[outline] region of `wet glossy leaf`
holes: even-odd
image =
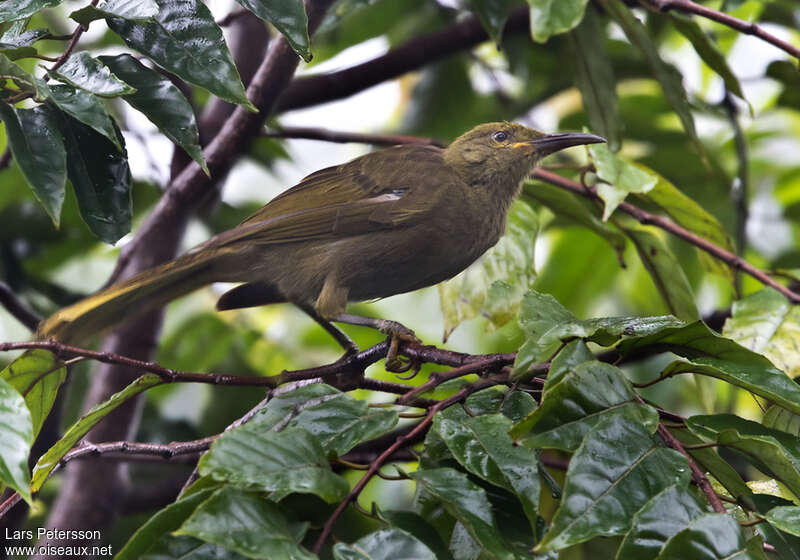
[[[504,26],[508,16],[509,9],[513,0],[468,0],[468,6],[475,14],[489,35],[496,45],[500,45]]]
[[[782,506],[771,509],[766,515],[767,520],[774,526],[779,529],[795,536],[800,537],[800,507],[796,506]]]
[[[70,13],[69,17],[81,24],[86,25],[95,20],[110,17],[115,17],[135,21],[145,21],[150,20],[157,15],[159,8],[154,0],[107,0],[96,7],[90,5]]]
[[[633,164],[613,153],[607,145],[595,144],[589,147],[589,152],[597,171],[597,176],[603,181],[597,185],[597,193],[603,200],[605,204],[603,216],[603,220],[607,220],[619,204],[631,193],[645,193],[651,190],[657,183],[657,178]]]
[[[36,197],[45,209],[55,225],[59,226],[61,209],[65,196],[65,191],[67,164],[66,152],[54,113],[50,107],[40,106],[30,109],[16,108],[0,102],[0,114],[6,127],[6,131],[13,158],[18,165]]]
[[[136,92],[125,96],[125,101],[141,112],[171,140],[180,147],[208,173],[207,166],[199,142],[199,134],[193,109],[181,92],[170,80],[145,66],[133,57],[125,54],[114,56],[102,56],[98,58],[117,75],[136,88]]]
[[[96,58],[92,57],[88,52],[82,51],[70,56],[63,65],[56,70],[48,72],[51,76],[60,81],[102,97],[115,97],[136,92],[134,88],[117,77],[104,65]]]
[[[30,30],[26,29],[27,20],[21,19],[11,23],[10,28],[0,35],[0,54],[3,54],[12,60],[37,55],[37,50],[32,45],[50,33],[47,29],[34,29]]]
[[[511,435],[525,446],[535,448],[551,448],[573,451],[578,447],[588,431],[611,416],[625,415],[646,426],[648,430],[654,430],[658,422],[658,414],[652,407],[637,403],[635,393],[622,371],[611,365],[595,361],[581,363],[564,374],[556,384],[549,386],[543,394],[540,406],[511,430]]]
[[[620,343],[619,349],[622,354],[627,356],[637,352],[670,351],[689,360],[670,363],[664,370],[663,375],[671,375],[693,372],[718,378],[771,400],[777,404],[800,415],[800,387],[762,355],[752,352],[734,341],[717,334],[702,322],[696,322],[680,327],[668,327],[657,333],[625,340]]]
[[[723,334],[749,349],[763,355],[792,378],[800,376],[800,306],[791,304],[783,295],[770,288],[766,288],[733,303],[732,315],[724,325]]]
[[[313,560],[317,557],[311,554],[299,545],[302,534],[288,522],[279,506],[250,493],[231,487],[223,487],[197,507],[193,513],[174,534],[194,536],[207,542],[218,544],[251,558],[265,558],[265,551],[269,551],[269,556],[289,560]]]
[[[518,497],[533,528],[535,528],[538,515],[538,500],[540,491],[538,462],[534,452],[525,448],[515,446],[509,434],[512,424],[510,419],[501,414],[496,414],[470,417],[461,409],[450,409],[444,414],[437,415],[433,426],[458,462],[469,472],[490,483],[505,489]]]
[[[796,495],[800,496],[800,442],[792,435],[764,427],[758,423],[740,418],[731,414],[692,416],[687,424],[693,433],[707,440],[715,441],[729,449],[735,450],[742,454],[761,471],[780,480]]]
[[[68,150],[67,170],[69,178],[75,191],[81,216],[94,234],[107,243],[113,244],[130,231],[132,211],[131,200],[131,174],[121,133],[116,129],[119,144],[123,144],[122,153],[105,137],[70,116],[62,114],[61,128]]]
[[[609,536],[626,534],[631,525],[633,515],[654,496],[670,485],[687,486],[690,476],[688,465],[684,456],[657,443],[651,432],[639,423],[623,416],[615,416],[599,424],[589,431],[570,461],[560,505],[545,536],[534,550],[538,551],[559,550],[601,535]]]
[[[562,380],[565,375],[573,371],[577,366],[586,362],[595,360],[595,356],[589,349],[585,342],[581,339],[577,339],[567,343],[557,354],[553,359],[550,366],[544,386],[545,391],[549,390]]]
[[[616,560],[652,560],[656,558],[664,543],[671,537],[686,527],[692,520],[706,512],[702,504],[684,487],[675,485],[668,487],[655,496],[642,507],[635,515],[632,520],[631,528],[625,536],[617,552]]]
[[[382,511],[378,510],[377,514],[379,518],[385,520],[392,526],[412,534],[416,538],[420,540],[434,553],[437,560],[453,560],[451,555],[440,535],[436,530],[427,520],[417,513],[409,511]]]
[[[123,149],[118,137],[112,120],[105,107],[98,97],[91,93],[66,85],[52,85],[40,84],[40,90],[46,93],[46,99],[53,102],[58,108],[92,128],[110,140],[119,151]]]
[[[156,513],[133,534],[124,546],[115,556],[115,560],[135,560],[141,557],[153,546],[155,542],[164,535],[179,528],[201,503],[210,497],[213,491],[209,490],[201,491],[179,499]]]
[[[308,28],[308,20],[302,0],[237,0],[237,2],[254,13],[258,17],[269,22],[282,33],[295,52],[306,61],[310,61],[312,56]]]
[[[324,450],[317,439],[305,429],[298,427],[287,428],[280,432],[266,431],[257,426],[246,424],[236,429],[225,433],[214,441],[209,451],[199,460],[198,467],[201,476],[212,476],[215,480],[228,482],[241,487],[285,493],[313,493],[330,503],[342,500],[350,487],[345,480],[332,472]]]
[[[687,528],[674,535],[664,546],[661,552],[658,556],[658,560],[684,560],[690,558],[694,560],[765,560],[759,539],[756,547],[746,542],[742,529],[734,518],[727,514],[715,513],[707,513],[694,519]]]
[[[144,54],[161,67],[187,81],[204,88],[223,99],[256,110],[247,98],[239,75],[221,32],[207,7],[197,0],[157,0],[160,10],[153,23],[139,23],[117,18],[109,18],[108,26],[121,37],[128,46]]]
[[[33,474],[31,484],[31,491],[37,492],[61,459],[85,434],[108,414],[126,401],[150,388],[163,383],[162,378],[154,374],[145,374],[138,378],[122,390],[114,394],[107,400],[95,406],[68,429],[61,439],[39,458],[33,469]]]
[[[621,132],[622,122],[619,115],[618,102],[616,91],[616,83],[610,58],[605,49],[605,37],[596,13],[594,9],[588,9],[582,22],[569,36],[574,65],[575,83],[581,93],[584,109],[587,114],[593,132],[608,139],[608,148],[613,152],[619,151],[621,143]]]
[[[57,359],[54,354],[46,350],[37,349],[27,351],[6,367],[0,374],[0,378],[4,379],[23,396],[27,407],[30,413],[34,438],[37,436],[52,407],[61,384],[66,380],[66,368],[61,360]]]
[[[545,42],[552,36],[569,31],[577,26],[582,20],[588,0],[527,0],[530,6],[530,20],[531,36],[535,42]]]
[[[34,436],[31,415],[22,396],[9,382],[0,377],[0,481],[18,492],[27,502],[31,504],[31,490],[29,486],[30,477],[28,465],[28,456],[34,440]]]
[[[434,553],[419,540],[410,534],[402,530],[394,528],[388,528],[368,534],[351,545],[343,543],[337,543],[333,549],[334,560],[394,560],[398,559],[431,560],[436,560]]]
[[[526,203],[517,201],[513,204],[508,217],[506,232],[499,242],[468,268],[453,278],[437,285],[445,324],[445,340],[461,322],[479,316],[487,318],[492,326],[499,327],[513,319],[517,312],[524,294],[532,287],[535,280],[534,253],[538,222],[537,214]]]
[[[57,6],[63,0],[5,0],[0,6],[0,23],[10,21],[22,19],[32,15],[42,9],[48,7]]]
[[[509,559],[514,557],[498,530],[492,513],[492,509],[484,490],[469,480],[465,474],[449,468],[422,469],[409,475],[431,495],[440,502],[447,512],[459,521],[478,544],[494,558]]]

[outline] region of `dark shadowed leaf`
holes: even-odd
[[[161,67],[189,82],[204,88],[223,99],[255,111],[255,107],[248,100],[239,75],[221,32],[207,7],[197,0],[157,0],[160,10],[153,23],[138,23],[118,18],[109,18],[108,26],[121,37],[128,46],[144,54]]]
[[[102,56],[98,58],[117,75],[136,88],[136,92],[125,96],[125,101],[141,112],[171,140],[183,149],[208,175],[208,171],[199,141],[199,134],[193,109],[179,89],[167,78],[147,67],[130,55],[123,54],[115,56]]]
[[[27,351],[15,360],[0,373],[0,378],[4,379],[22,395],[30,412],[34,437],[37,436],[52,407],[61,384],[65,381],[67,373],[64,364],[49,351],[40,349],[35,349]]]
[[[402,530],[394,528],[388,528],[368,534],[351,545],[343,543],[337,543],[333,549],[334,560],[394,560],[398,559],[433,560],[437,558],[431,550],[419,540],[410,534]]]
[[[299,492],[315,494],[330,503],[343,499],[349,487],[345,480],[332,472],[325,453],[318,440],[304,428],[290,427],[280,432],[264,431],[257,426],[246,424],[236,429],[225,433],[214,441],[209,451],[199,460],[198,467],[201,475],[208,475],[219,481],[225,481],[241,487],[285,493]]]
[[[61,129],[67,145],[69,157],[67,161],[68,175],[75,191],[81,216],[95,235],[107,243],[113,244],[130,231],[132,211],[131,202],[131,174],[121,133],[116,130],[119,143],[123,144],[122,153],[105,137],[68,115],[62,114]]]
[[[0,6],[0,23],[10,21],[24,19],[33,14],[46,7],[57,6],[63,0],[5,0]]]
[[[658,556],[658,560],[685,560],[690,558],[694,560],[765,560],[760,538],[751,543],[746,541],[742,529],[734,518],[727,514],[715,513],[707,513],[696,518],[684,529],[669,539]]]
[[[190,536],[174,536],[170,534],[164,534],[155,541],[145,554],[138,556],[136,560],[243,560],[247,557],[216,544],[206,542]]]
[[[733,303],[732,315],[724,325],[723,334],[749,349],[763,355],[792,378],[800,376],[800,306],[791,304],[785,297],[771,288],[766,288]]]
[[[119,151],[123,150],[112,120],[101,100],[92,93],[66,85],[53,85],[39,84],[40,90],[47,94],[46,98],[54,103],[58,108],[92,128],[110,140]]]
[[[422,469],[409,475],[431,495],[442,504],[446,511],[461,523],[466,529],[471,537],[492,557],[502,559],[514,558],[513,554],[497,528],[489,501],[484,490],[469,480],[465,474],[449,468]]]
[[[310,61],[312,56],[308,28],[308,20],[302,0],[237,0],[238,3],[251,11],[260,18],[271,23],[281,32],[297,54],[301,56],[305,61]]]
[[[468,6],[474,12],[489,35],[496,45],[500,45],[504,26],[508,16],[508,12],[513,0],[468,0]]]
[[[51,76],[60,81],[102,97],[114,97],[136,92],[134,88],[117,77],[104,65],[85,51],[81,51],[70,56],[63,65],[56,70],[49,72]]]
[[[174,534],[193,536],[207,542],[218,544],[251,558],[261,558],[270,557],[291,560],[313,560],[317,558],[299,545],[304,532],[291,525],[278,505],[260,498],[256,495],[231,487],[223,487],[197,507],[191,515]]]
[[[27,502],[31,503],[30,475],[28,465],[28,456],[34,440],[34,436],[31,415],[22,396],[9,382],[0,377],[0,481],[18,492]]]
[[[121,391],[117,392],[109,399],[95,406],[68,429],[61,439],[39,458],[33,469],[33,474],[31,484],[31,490],[35,492],[39,490],[63,456],[95,425],[113,410],[131,398],[150,388],[163,383],[163,379],[157,375],[148,373],[139,377]]]
[[[671,537],[686,527],[693,519],[706,512],[702,504],[685,488],[675,485],[667,488],[655,496],[642,507],[635,515],[632,520],[631,528],[625,536],[617,552],[616,560],[654,560],[658,555],[664,543]]]
[[[615,416],[599,424],[589,431],[570,461],[560,505],[545,536],[536,547],[537,551],[559,550],[601,535],[609,536],[625,534],[631,526],[633,516],[641,507],[662,490],[672,485],[687,486],[690,476],[688,465],[684,456],[657,443],[651,432],[639,423],[624,416]]]
[[[158,6],[154,0],[107,0],[96,7],[90,5],[70,13],[69,17],[81,24],[87,25],[92,21],[109,17],[114,17],[137,21],[144,21],[151,20],[158,12]]]
[[[59,226],[61,209],[65,196],[65,190],[67,163],[66,152],[55,115],[50,107],[40,106],[30,109],[15,108],[5,103],[0,103],[0,115],[5,123],[9,144],[14,158],[34,194],[48,213],[54,224]]]
[[[512,428],[511,435],[526,446],[534,448],[554,448],[573,452],[579,445],[588,431],[611,416],[623,414],[639,422],[652,431],[658,423],[658,414],[652,407],[638,403],[632,387],[619,369],[611,365],[595,361],[582,363],[563,375],[558,383],[547,388],[543,395],[541,405],[527,417]]]
[[[530,29],[533,40],[537,42],[545,42],[552,36],[569,31],[577,26],[582,20],[588,0],[527,0],[530,6]]]

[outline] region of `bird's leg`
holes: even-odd
[[[347,334],[317,312],[313,305],[306,303],[295,303],[295,305],[309,316],[331,335],[345,351],[345,356],[356,354],[360,350],[355,343]]]
[[[390,346],[385,359],[385,366],[387,370],[397,373],[401,373],[407,371],[414,364],[405,364],[397,356],[400,341],[416,343],[421,342],[414,332],[398,322],[384,319],[359,316],[345,313],[341,313],[332,318],[335,321],[355,325],[366,326],[377,330],[391,337]]]

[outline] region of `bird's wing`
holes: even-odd
[[[401,146],[366,155],[345,164],[320,170],[304,178],[299,184],[284,192],[232,230],[218,235],[203,245],[220,247],[243,241],[261,244],[270,244],[317,239],[338,238],[411,225],[421,218],[443,193],[442,184],[458,179],[442,162],[441,149],[430,146]]]

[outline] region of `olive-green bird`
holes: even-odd
[[[290,301],[315,311],[324,319],[350,321],[343,315],[347,302],[381,298],[433,285],[461,272],[497,242],[505,230],[507,212],[523,180],[542,157],[567,147],[606,141],[602,137],[581,133],[545,134],[512,122],[484,123],[461,135],[448,148],[420,145],[397,146],[367,154],[344,164],[316,171],[280,195],[236,227],[214,237],[175,260],[143,272],[57,312],[40,324],[39,337],[56,339],[66,343],[80,343],[114,325],[213,282],[244,282],[222,296],[216,307],[221,310]]]

